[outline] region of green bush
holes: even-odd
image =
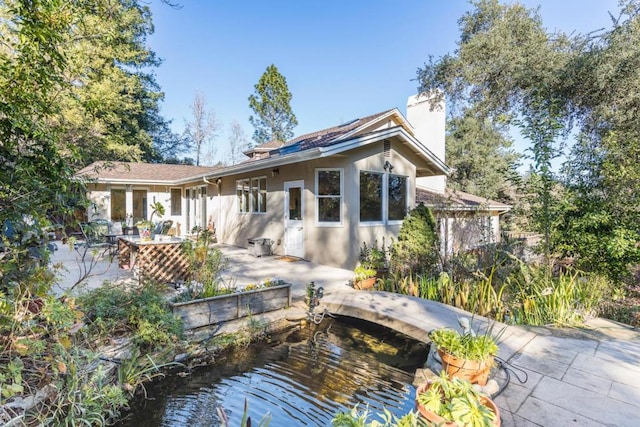
[[[431,211],[422,204],[420,204],[410,212],[408,216],[404,219],[402,226],[399,232],[397,241],[392,244],[391,249],[391,257],[390,268],[393,273],[401,275],[431,273],[437,271],[439,263],[438,246],[438,239],[436,231],[436,225],[434,217]]]
[[[147,282],[136,288],[130,289],[107,285],[93,290],[79,297],[79,305],[84,308],[90,334],[95,334],[99,337],[106,338],[110,336],[128,333],[132,333],[134,342],[140,345],[151,349],[176,343],[177,338],[182,338],[183,332],[181,321],[174,316],[166,300],[159,287],[151,282]]]

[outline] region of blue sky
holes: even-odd
[[[431,54],[436,57],[455,50],[459,34],[457,20],[472,6],[464,0],[296,0],[235,0],[231,1],[179,0],[182,8],[174,9],[156,0],[150,3],[156,32],[148,40],[149,46],[164,61],[156,71],[157,80],[165,94],[162,110],[164,116],[172,120],[175,132],[182,132],[185,121],[191,118],[190,106],[196,91],[204,93],[209,109],[214,111],[222,128],[216,140],[217,159],[224,159],[227,154],[228,129],[232,120],[238,120],[249,139],[254,131],[248,120],[252,112],[248,105],[248,98],[266,67],[273,63],[285,77],[293,97],[291,105],[299,124],[293,131],[298,135],[339,124],[353,119],[396,107],[404,113],[407,97],[417,92],[416,72]],[[617,0],[540,0],[521,2],[530,7],[540,6],[544,24],[550,30],[586,32],[610,25],[608,11],[617,12]],[[523,142],[516,147],[523,150]]]

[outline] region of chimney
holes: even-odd
[[[434,105],[432,109],[430,100],[431,96],[425,92],[408,98],[406,115],[407,119],[414,129],[416,139],[423,143],[428,149],[445,163],[445,102],[443,100]],[[417,178],[416,185],[439,193],[444,193],[446,184],[446,175],[440,175],[439,176],[421,177]]]

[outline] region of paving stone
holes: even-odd
[[[600,394],[569,384],[545,376],[534,390],[532,395],[523,405],[517,413],[531,420],[535,420],[529,415],[524,415],[525,412],[531,410],[535,412],[541,410],[530,406],[538,400],[545,403],[544,407],[552,411],[554,407],[561,408],[584,418],[608,425],[623,426],[637,425],[633,420],[640,418],[640,408],[611,398],[605,398]]]
[[[640,384],[640,372],[636,365],[624,362],[618,362],[580,354],[576,358],[571,367],[577,369],[589,372],[593,375],[610,379],[617,382],[630,385],[635,385]],[[635,353],[636,360],[638,360],[638,354]]]
[[[543,358],[548,358],[557,361],[561,363],[570,364],[578,353],[594,355],[599,343],[594,340],[547,336],[542,336],[538,335],[524,347],[523,353]]]
[[[640,366],[638,366],[638,356],[640,353],[640,341],[616,340],[607,340],[601,342],[595,354],[596,357],[607,360],[631,364],[630,368],[640,371]]]
[[[545,427],[540,424],[535,423],[520,416],[516,414],[517,415],[512,415],[511,424],[502,424],[501,423],[502,427],[534,427],[540,426]]]
[[[612,386],[609,392],[609,397],[635,406],[640,408],[640,388],[638,388],[638,383],[633,386],[616,382],[613,382]]]
[[[576,413],[576,412],[564,409],[546,401],[531,397],[525,402],[516,415],[521,417],[526,420],[540,425],[546,427],[564,427],[569,426],[592,427],[601,427],[607,425],[590,419]]]
[[[555,360],[525,353],[526,354],[519,354],[513,357],[510,361],[512,364],[537,373],[558,379],[562,379],[566,372],[569,366],[569,364],[559,362]]]
[[[613,382],[609,379],[596,375],[591,371],[586,371],[570,367],[562,379],[562,381],[585,389],[593,391],[606,396],[608,394]]]
[[[516,413],[531,393],[531,390],[528,389],[519,385],[510,384],[502,394],[493,399],[497,406],[503,411],[512,413]]]

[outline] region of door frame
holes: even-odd
[[[305,250],[305,232],[304,228],[305,212],[304,191],[305,189],[304,180],[295,180],[291,181],[285,181],[283,184],[284,195],[283,200],[283,208],[284,246],[284,255],[299,256],[300,258],[304,258]],[[301,220],[289,220],[289,188],[298,188],[299,187],[301,191],[300,198],[300,206]],[[293,229],[291,228],[298,227],[301,232],[301,254],[291,254],[287,244],[287,228]],[[295,225],[291,226],[292,221]]]

